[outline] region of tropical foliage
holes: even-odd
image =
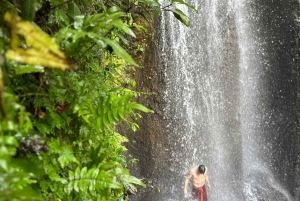
[[[137,32],[145,32],[153,12],[159,14],[162,5],[156,0],[43,0],[21,0],[17,1],[3,0],[0,9],[0,113],[0,200],[127,200],[126,193],[128,189],[136,189],[135,185],[146,186],[143,182],[131,175],[127,167],[129,163],[122,153],[127,150],[123,143],[128,139],[116,132],[116,126],[123,120],[134,130],[139,128],[137,121],[141,116],[140,112],[150,113],[154,111],[134,101],[135,97],[145,93],[134,91],[135,81],[130,78],[126,69],[139,66],[126,51]],[[182,4],[195,9],[181,0],[174,0],[164,9],[174,13],[175,17],[188,26],[190,21],[174,4]],[[133,18],[133,12],[144,20],[145,24],[137,24]]]

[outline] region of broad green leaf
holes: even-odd
[[[176,8],[173,8],[173,9],[169,11],[173,12],[174,16],[184,24],[185,26],[189,27],[190,25],[190,21],[188,17],[180,10]]]
[[[135,65],[133,66],[138,66],[138,64],[136,64],[136,63],[126,51],[116,42],[112,40],[105,38],[103,38],[104,42],[111,46],[113,49],[116,55],[117,55],[121,58],[128,62],[129,63]]]
[[[128,25],[122,22],[124,21],[120,20],[117,20],[112,22],[113,25],[121,30],[127,34],[132,35],[130,36],[136,37],[132,30],[127,26]]]
[[[154,111],[149,109],[146,107],[142,105],[135,102],[133,102],[129,104],[131,108],[140,110],[147,113],[154,113]]]
[[[67,14],[72,18],[75,19],[76,16],[82,15],[80,10],[76,4],[77,3],[71,2],[68,6]]]
[[[193,6],[187,3],[182,0],[171,0],[172,3],[176,3],[183,4],[192,9],[198,14],[199,13],[197,9]]]
[[[29,21],[33,21],[35,13],[35,0],[22,0],[19,2],[20,6],[20,10],[21,10],[20,16],[24,19]]]

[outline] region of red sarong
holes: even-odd
[[[197,201],[207,201],[207,199],[206,188],[204,184],[202,187],[197,187],[193,186],[192,193],[194,199],[197,199]]]

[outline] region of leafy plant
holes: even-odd
[[[116,126],[123,120],[135,131],[139,128],[138,120],[141,116],[140,112],[152,113],[152,110],[134,101],[135,97],[144,94],[133,90],[136,82],[128,77],[127,68],[139,66],[122,45],[130,46],[130,42],[137,36],[133,30],[145,32],[146,28],[134,21],[132,15],[133,10],[146,21],[150,22],[147,17],[160,10],[160,3],[156,0],[115,1],[85,0],[48,0],[21,0],[14,4],[10,1],[4,0],[0,13],[0,35],[3,40],[0,41],[0,145],[0,200],[126,200],[126,190],[131,189],[136,190],[135,185],[146,186],[143,182],[131,175],[127,167],[127,160],[123,153],[127,149],[123,144],[128,139],[116,132]],[[184,14],[176,10],[171,10],[183,18]],[[176,2],[194,8],[181,0]],[[187,18],[182,21],[187,25]]]

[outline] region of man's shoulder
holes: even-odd
[[[196,166],[192,168],[191,171],[193,172],[197,171],[198,167]]]

